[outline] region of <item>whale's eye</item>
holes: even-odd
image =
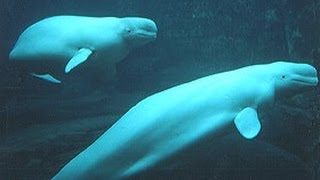
[[[129,33],[131,33],[131,29],[130,28],[126,28],[126,31]]]
[[[284,75],[283,74],[281,78],[284,79],[287,77]]]

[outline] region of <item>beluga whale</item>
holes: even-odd
[[[273,105],[275,100],[289,93],[294,94],[308,90],[318,84],[317,71],[313,66],[306,64],[278,61],[273,63],[253,65],[204,77],[190,82],[179,85],[147,97],[134,106],[93,143],[64,166],[52,179],[123,179],[133,177],[160,163],[172,158],[180,152],[189,148],[195,148],[194,145],[201,140],[215,136],[217,131],[222,131],[225,127],[234,125],[240,135],[249,140],[255,138],[260,132],[262,127],[259,118],[259,111]]]
[[[55,16],[43,19],[28,27],[23,31],[9,55],[10,61],[15,63],[34,76],[48,81],[54,83],[61,83],[66,77],[79,67],[84,66],[84,74],[88,74],[88,71],[92,71],[102,78],[107,78],[105,75],[113,77],[115,70],[115,64],[120,61],[133,49],[156,39],[157,33],[157,27],[154,21],[150,19],[139,17],[126,17],[122,18],[112,17],[96,17],[74,16],[69,15],[67,16]]]

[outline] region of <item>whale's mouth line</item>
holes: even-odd
[[[157,37],[157,33],[151,32],[142,32],[135,34],[140,37],[152,39],[156,39]]]
[[[302,77],[292,79],[292,81],[303,85],[310,86],[317,86],[318,84],[318,78],[316,77],[306,77],[300,76]]]

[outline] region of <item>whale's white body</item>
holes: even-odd
[[[202,138],[212,135],[218,130],[234,122],[241,135],[249,139],[254,138],[260,131],[260,124],[256,110],[267,104],[272,103],[276,94],[285,91],[304,90],[309,87],[314,86],[318,83],[316,70],[311,65],[280,62],[270,64],[250,66],[232,71],[216,74],[174,87],[146,98],[133,107],[107,131],[91,145],[72,160],[56,175],[53,179],[121,179],[133,175],[154,165],[160,161],[172,156],[180,150],[189,147]]]
[[[155,39],[157,31],[156,24],[150,19],[135,17],[118,18],[114,17],[95,17],[73,16],[56,16],[44,19],[30,26],[21,34],[9,56],[10,60],[22,66],[27,72],[31,73],[35,76],[49,81],[55,83],[60,83],[70,71],[84,63],[87,71],[91,70],[105,78],[109,78],[103,75],[113,75],[115,64],[124,58],[133,48],[141,46]],[[87,72],[82,72],[83,76]]]

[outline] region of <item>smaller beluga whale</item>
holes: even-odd
[[[121,179],[130,178],[166,160],[171,159],[181,151],[190,148],[196,148],[194,145],[199,141],[216,135],[220,131],[233,124],[241,136],[249,140],[255,138],[259,133],[262,127],[259,118],[259,111],[272,105],[277,98],[290,94],[296,94],[310,89],[318,84],[317,71],[312,65],[279,61],[273,63],[248,66],[234,70],[220,73],[201,78],[169,89],[155,94],[142,100],[134,106],[92,144],[69,162],[52,179]]]
[[[34,76],[53,83],[61,83],[66,76],[79,67],[84,66],[85,71],[91,71],[102,79],[109,79],[105,76],[113,76],[115,72],[115,64],[120,61],[133,49],[156,39],[157,33],[157,27],[154,21],[150,19],[139,17],[126,17],[122,18],[112,17],[96,17],[74,16],[54,16],[39,21],[25,29],[18,39],[14,47],[9,54],[9,60],[22,67],[22,69]]]

